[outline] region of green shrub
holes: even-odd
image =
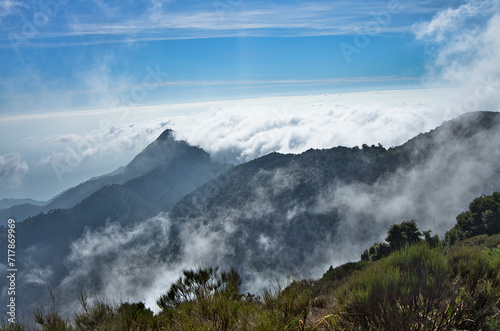
[[[111,325],[114,319],[115,315],[114,307],[110,304],[100,300],[98,300],[89,306],[87,302],[86,298],[81,297],[81,301],[83,312],[77,313],[74,319],[75,325],[77,330],[103,330],[103,327]]]
[[[484,195],[473,200],[469,206],[469,210],[457,216],[457,224],[449,231],[445,234],[445,242],[450,245],[454,244],[457,240],[465,239],[484,234],[491,235],[500,233],[500,192],[494,192],[493,194],[488,196]]]
[[[56,296],[56,294],[52,288],[48,285],[48,292],[50,300],[50,304],[47,306],[38,308],[33,314],[33,318],[35,322],[42,327],[42,330],[49,330],[60,331],[71,330],[70,325],[59,315],[58,310],[59,300]]]
[[[259,319],[256,329],[263,330],[278,330],[303,329],[307,321],[308,316],[312,298],[311,281],[304,280],[300,281],[295,281],[285,288],[278,283],[274,291],[264,289],[264,300],[261,314],[263,318]]]
[[[350,278],[335,294],[338,301],[335,323],[351,328],[395,330],[439,330],[460,329],[475,330],[486,329],[498,312],[499,287],[498,283],[498,262],[484,251],[476,247],[457,246],[450,249],[447,255],[441,248],[431,248],[426,242],[413,246],[408,246],[392,254],[387,258],[374,263]]]
[[[3,320],[0,323],[0,330],[5,331],[27,331],[36,330],[30,326],[22,317],[17,317],[16,315],[16,323],[7,322]]]
[[[218,268],[199,268],[196,270],[184,270],[182,275],[170,288],[167,293],[163,294],[157,301],[157,305],[163,310],[170,308],[175,308],[185,302],[204,300],[209,299],[216,294],[222,294],[232,299],[237,299],[241,298],[239,291],[242,281],[240,276],[236,270],[232,269],[228,272],[219,273]]]
[[[157,303],[162,310],[158,318],[158,322],[162,328],[170,330],[218,330],[245,329],[251,322],[252,309],[255,305],[254,299],[244,300],[240,292],[241,278],[237,271],[233,269],[228,272],[219,273],[218,268],[198,268],[200,269],[183,271],[183,275],[172,285],[167,293],[161,296]]]

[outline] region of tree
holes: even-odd
[[[439,246],[441,242],[441,241],[438,235],[431,236],[431,230],[427,230],[429,231],[423,231],[424,238],[425,242],[429,244],[429,246],[433,248]]]
[[[372,246],[368,249],[365,250],[361,256],[361,260],[366,261],[375,261],[389,255],[391,251],[389,244],[377,242]]]
[[[489,196],[484,195],[475,199],[470,203],[468,211],[464,212],[457,216],[457,225],[446,233],[445,240],[448,244],[452,244],[458,240],[464,239],[483,234],[491,235],[500,233],[500,192],[495,192]]]
[[[391,250],[392,251],[399,249],[403,247],[407,244],[414,244],[420,242],[422,234],[419,230],[415,220],[410,221],[406,221],[399,224],[394,224],[389,228],[387,236],[385,240],[389,243]]]
[[[392,252],[401,249],[407,244],[412,245],[422,241],[422,234],[419,230],[415,220],[410,221],[406,221],[399,224],[393,224],[389,229],[387,233],[386,242],[382,243],[378,242],[373,245],[362,253],[361,258],[362,261],[375,261],[387,256]],[[424,233],[427,242],[432,246],[439,244],[439,236],[430,237],[430,231],[426,231]]]

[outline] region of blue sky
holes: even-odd
[[[500,0],[404,1],[347,1],[153,0],[138,1],[70,0],[1,0],[0,6],[0,198],[8,197],[46,199],[91,177],[112,171],[130,160],[167,127],[175,129],[179,137],[233,163],[241,162],[275,151],[298,153],[306,149],[379,143],[392,146],[464,112],[476,110],[500,110]]]
[[[449,1],[414,1],[410,3],[395,1],[260,1],[238,0],[190,1],[102,1],[57,0],[25,1],[6,0],[0,7],[0,63],[0,75],[3,79],[0,99],[1,115],[116,106],[123,102],[123,94],[140,85],[147,74],[146,67],[159,68],[161,85],[145,98],[137,97],[138,104],[154,104],[291,93],[328,92],[378,86],[401,86],[405,84],[418,84],[423,73],[426,55],[422,43],[415,42],[412,27],[415,23],[429,19],[442,8],[449,5]]]

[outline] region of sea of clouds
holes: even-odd
[[[443,122],[466,112],[481,110],[500,111],[500,33],[499,0],[477,1],[471,0],[458,7],[441,11],[431,21],[414,24],[414,31],[417,41],[424,43],[432,55],[424,89],[358,92],[354,93],[262,98],[176,105],[164,105],[72,114],[59,114],[0,121],[0,127],[8,127],[14,121],[23,122],[27,130],[23,132],[10,132],[12,140],[24,145],[18,150],[0,155],[0,186],[9,188],[9,195],[46,199],[92,175],[99,175],[125,164],[166,129],[175,129],[176,137],[207,150],[215,160],[234,164],[245,162],[274,151],[285,153],[299,153],[311,148],[381,144],[387,147],[399,145],[422,132],[431,130]],[[68,258],[68,264],[74,266],[60,288],[92,273],[101,278],[101,287],[95,290],[103,297],[145,300],[152,308],[155,300],[179,274],[182,269],[210,258],[217,263],[217,235],[203,232],[186,234],[186,251],[200,252],[201,256],[186,256],[182,263],[167,267],[159,264],[149,271],[159,277],[148,277],[144,285],[144,268],[130,269],[130,261],[158,250],[156,236],[165,237],[169,231],[169,217],[163,214],[143,222],[132,228],[122,228],[118,223],[86,234],[74,243],[73,252]],[[360,206],[376,215],[380,229],[385,229],[388,215],[404,218],[410,214],[430,213],[436,216],[437,220],[425,219],[423,225],[440,233],[449,228],[441,225],[440,219],[448,219],[457,207],[471,201],[467,194],[477,188],[465,177],[472,171],[478,171],[482,180],[496,174],[481,168],[477,161],[466,159],[454,172],[457,177],[440,186],[449,165],[445,159],[433,159],[425,166],[402,178],[397,173],[386,183],[379,183],[372,187],[357,185],[334,186],[318,198],[318,208],[329,208],[321,201],[332,201],[345,207],[345,233],[355,232]],[[342,262],[352,250],[358,256],[360,247],[346,245]],[[458,194],[451,200],[441,199],[450,192],[442,189],[451,189]],[[104,274],[100,268],[104,263],[112,271]],[[423,202],[418,206],[408,203],[416,200]],[[347,244],[349,240],[336,238],[340,243]],[[268,238],[262,238],[263,244],[271,244]],[[132,243],[137,244],[134,250],[127,249]],[[486,161],[492,155],[482,155]],[[108,263],[113,256],[115,263]]]

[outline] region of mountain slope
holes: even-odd
[[[203,265],[218,265],[225,269],[236,266],[245,279],[244,287],[250,290],[259,288],[264,280],[289,277],[318,277],[330,266],[358,259],[364,249],[385,237],[386,229],[392,224],[415,218],[421,230],[431,229],[441,235],[451,227],[455,218],[477,196],[500,190],[500,113],[480,112],[464,115],[416,137],[401,146],[388,149],[378,146],[355,148],[338,147],[322,150],[310,150],[298,155],[273,153],[233,168],[216,177],[209,171],[203,173],[208,181],[173,204],[171,194],[185,194],[177,189],[178,185],[190,182],[190,174],[199,174],[192,166],[198,163],[203,170],[208,158],[200,149],[181,148],[179,164],[169,157],[157,163],[154,158],[144,158],[145,162],[133,161],[133,169],[157,166],[146,174],[123,184],[106,187],[92,195],[70,210],[55,211],[57,219],[47,215],[30,221],[49,239],[41,240],[32,232],[41,260],[45,263],[56,242],[69,236],[55,224],[71,227],[70,222],[89,212],[107,214],[111,222],[100,220],[67,241],[65,252],[56,254],[65,263],[40,264],[36,250],[26,249],[22,260],[30,261],[28,278],[34,279],[36,270],[68,296],[68,303],[77,298],[78,290],[86,290],[91,297],[117,297],[138,298],[153,306],[159,290],[168,287],[182,269]],[[150,217],[161,205],[168,206],[168,201],[172,202],[171,212]],[[52,231],[41,228],[48,222],[53,222]],[[37,284],[35,298],[41,295],[43,287]],[[159,178],[169,178],[169,185],[165,185]],[[146,155],[155,155],[153,146]],[[100,205],[96,202],[117,198]],[[168,177],[173,171],[180,175]],[[34,281],[26,285],[36,287]],[[111,221],[120,219],[121,223]]]
[[[130,227],[142,220],[152,217],[162,211],[169,211],[180,198],[202,184],[213,178],[226,169],[225,165],[212,162],[208,154],[199,148],[191,146],[185,142],[175,140],[171,130],[167,130],[158,139],[148,146],[127,165],[119,175],[101,177],[93,183],[87,182],[60,196],[68,201],[68,197],[74,198],[92,186],[95,191],[71,208],[58,208],[28,218],[17,224],[16,230],[19,238],[16,252],[21,266],[28,270],[24,284],[18,284],[20,288],[27,287],[26,296],[18,295],[18,302],[21,307],[31,296],[42,297],[45,291],[40,285],[46,282],[57,285],[69,271],[66,265],[66,258],[70,255],[73,242],[82,237],[86,232],[106,227],[110,224],[118,222],[121,226]],[[125,182],[122,184],[108,184],[98,187],[108,182]]]
[[[25,204],[31,204],[37,206],[43,205],[47,203],[46,202],[33,200],[34,199],[19,199],[5,198],[0,200],[0,210],[9,208],[16,205]]]
[[[387,228],[392,224],[415,219],[422,230],[430,230],[441,235],[453,225],[456,216],[466,209],[470,201],[483,193],[488,194],[500,188],[500,113],[481,112],[464,115],[416,137],[401,146],[388,149],[378,146],[355,148],[338,147],[324,150],[310,150],[298,155],[273,153],[230,169],[182,198],[173,208],[169,215],[158,215],[129,228],[112,225],[100,230],[91,231],[75,242],[67,263],[72,272],[64,280],[60,290],[76,298],[79,284],[100,284],[91,295],[111,297],[122,296],[144,300],[154,308],[157,289],[169,287],[181,270],[195,266],[218,265],[225,270],[235,266],[244,278],[244,289],[253,292],[268,284],[266,280],[279,278],[282,282],[288,277],[319,277],[329,266],[357,260],[365,248],[384,238]],[[91,257],[93,264],[81,263]],[[102,246],[114,248],[100,252]],[[100,251],[90,257],[88,252]]]
[[[179,160],[180,157],[184,157],[189,154],[192,157],[196,158],[196,162],[204,162],[209,163],[209,155],[200,149],[189,145],[185,142],[175,140],[173,130],[167,129],[153,142],[149,145],[140,153],[127,165],[118,169],[112,173],[93,178],[61,193],[43,205],[30,203],[21,205],[15,204],[11,204],[7,207],[0,210],[0,216],[6,219],[13,218],[19,222],[28,217],[62,208],[67,209],[75,206],[84,199],[105,186],[117,184],[122,185],[134,179],[142,180],[140,178],[155,170],[160,179],[166,173],[176,169],[165,169],[169,167],[176,167],[189,160]],[[199,183],[195,182],[191,189],[195,188]],[[159,167],[165,168],[163,172],[157,169]],[[146,193],[143,188],[142,193]],[[190,191],[185,191],[184,195]],[[221,171],[217,169],[214,171]]]
[[[186,196],[174,207],[171,214],[173,227],[169,240],[172,251],[179,252],[179,261],[192,254],[192,242],[200,238],[206,241],[205,233],[212,233],[214,240],[207,243],[207,251],[217,250],[221,253],[213,258],[209,253],[204,257],[208,261],[215,259],[225,266],[238,265],[247,267],[247,281],[254,271],[273,273],[281,269],[289,273],[308,277],[316,274],[316,268],[357,257],[360,253],[360,245],[380,240],[384,229],[393,223],[416,218],[423,229],[431,229],[441,234],[451,226],[455,216],[476,196],[493,192],[500,187],[500,113],[478,112],[461,116],[427,133],[417,136],[401,146],[386,150],[382,147],[364,145],[362,149],[340,147],[324,150],[310,150],[298,155],[285,155],[274,153],[235,167]]]

